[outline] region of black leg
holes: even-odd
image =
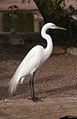
[[[31,78],[30,77],[29,83],[31,95],[31,99],[35,102],[39,101],[38,100],[38,97],[35,97],[34,84],[34,76],[35,72]]]
[[[33,97],[32,86],[32,79],[30,77],[29,83],[31,96],[31,100]]]
[[[34,74],[35,74],[34,72],[32,79],[32,85],[33,97],[35,97],[34,85]]]

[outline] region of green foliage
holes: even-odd
[[[64,15],[64,11],[62,6],[62,9],[60,5],[63,1],[63,7],[65,4],[64,5],[65,1],[66,0],[34,0],[38,7],[43,16],[49,16],[50,15],[58,18]]]
[[[22,10],[21,13],[19,10],[17,18],[14,18],[8,15],[10,14],[6,12],[3,13],[3,31],[5,31],[5,32],[9,31],[11,26],[15,27],[16,31],[19,32],[30,32],[34,31],[33,22],[33,14],[28,12],[28,13],[25,14],[25,11],[23,16],[23,14]]]
[[[60,3],[65,1],[63,0],[52,0],[52,8],[51,12],[52,10],[51,14],[52,13],[57,17],[63,16],[64,14],[64,10],[65,9],[61,8],[60,4],[62,4]],[[63,5],[64,5],[64,4],[63,3]]]

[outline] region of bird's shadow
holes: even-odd
[[[72,90],[77,89],[77,84],[74,85],[70,84],[72,85],[67,85],[65,86],[52,89],[52,86],[51,87],[51,89],[47,90],[47,87],[45,90],[38,92],[38,94],[42,93],[46,93],[47,95],[47,93],[58,94],[62,92],[68,91]],[[48,82],[50,81],[51,85],[52,83],[53,80],[58,80],[63,79],[63,75],[53,75],[55,76],[45,77],[47,78],[42,78],[40,82],[42,83],[44,80],[46,84]],[[36,82],[39,83],[39,81]]]
[[[63,92],[71,90],[77,89],[77,84],[73,85],[71,85],[62,87],[49,90],[44,91],[44,93],[48,93],[52,92],[53,93],[58,93],[56,94]],[[41,93],[43,93],[42,91]]]
[[[42,82],[48,83],[46,82],[52,81],[50,82],[60,79],[64,78],[63,77],[63,75],[52,75],[54,76],[49,76],[44,78],[40,78],[40,80],[38,79],[36,79],[35,83],[44,83]]]

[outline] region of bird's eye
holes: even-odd
[[[56,25],[52,25],[52,27],[56,27]]]

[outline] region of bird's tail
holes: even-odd
[[[20,76],[17,75],[17,72],[16,72],[10,81],[9,83],[9,91],[11,93],[11,96],[16,90],[19,83],[19,80],[21,80],[21,83],[22,83],[25,77],[20,78]],[[21,79],[22,79],[22,80]]]

